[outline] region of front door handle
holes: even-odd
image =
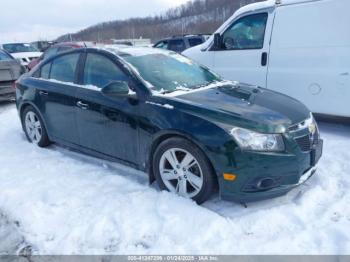
[[[41,96],[48,96],[48,92],[40,90],[39,93]]]
[[[267,52],[263,52],[261,58],[261,66],[266,66],[267,64],[268,56]]]
[[[82,102],[83,101],[78,101],[77,104],[78,107],[84,110],[85,110],[89,108],[89,105]]]

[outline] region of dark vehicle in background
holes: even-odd
[[[41,52],[44,52],[49,48],[57,42],[51,41],[35,41],[37,42],[32,42],[31,45],[33,46]]]
[[[174,51],[180,53],[189,48],[192,47],[199,45],[205,42],[210,36],[208,33],[208,35],[202,34],[204,35],[188,35],[176,36],[158,41],[153,47],[156,48],[160,48],[162,49]]]
[[[86,42],[61,42],[63,43],[58,43],[52,46],[45,51],[40,57],[36,59],[31,61],[28,65],[28,69],[30,70],[33,68],[43,60],[55,55],[66,51],[72,49],[80,48],[90,46],[96,45],[94,43]]]
[[[21,64],[23,66],[26,68],[31,61],[36,59],[42,55],[42,53],[29,43],[6,43],[8,44],[4,44],[0,45],[0,49],[2,49],[6,51],[11,54],[11,56],[18,60]]]
[[[222,80],[218,75],[177,53],[151,48],[126,48],[120,49],[82,48],[57,55],[46,60],[28,74],[22,76],[16,83],[16,101],[23,128],[29,141],[43,147],[55,142],[95,156],[120,162],[147,172],[151,182],[156,179],[161,189],[172,192],[200,203],[208,199],[218,186],[222,198],[242,202],[258,200],[282,195],[309,179],[315,172],[322,153],[323,142],[320,137],[317,125],[310,111],[298,101],[282,94],[241,83]]]
[[[16,60],[9,54],[5,51],[4,50],[0,50],[0,101],[3,101],[14,100],[15,96],[15,92],[14,83],[20,76],[23,70],[23,69],[17,60]]]

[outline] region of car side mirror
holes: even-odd
[[[129,86],[127,82],[123,81],[114,81],[109,83],[104,87],[102,88],[101,92],[105,95],[111,97],[120,97],[127,96],[129,93]]]
[[[214,46],[213,46],[215,50],[220,50],[222,46],[222,39],[220,34],[219,33],[215,33],[217,34],[214,34]]]

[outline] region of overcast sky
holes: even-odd
[[[73,33],[88,26],[101,22],[118,19],[123,19],[133,17],[142,17],[161,13],[172,7],[179,5],[189,0],[29,0],[15,0],[11,1],[1,1],[0,6],[0,43],[19,41],[24,42],[28,42],[38,40],[50,40],[66,33]]]

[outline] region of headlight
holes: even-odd
[[[270,152],[283,151],[285,148],[282,136],[279,134],[266,134],[254,132],[246,129],[240,128],[233,128],[230,133],[234,138],[242,149],[258,151],[268,151]]]

